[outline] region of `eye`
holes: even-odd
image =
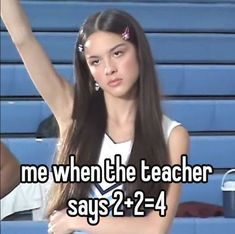
[[[95,66],[99,64],[100,62],[100,60],[98,59],[96,60],[94,60],[90,62],[90,65]]]
[[[115,57],[118,57],[122,55],[123,53],[123,52],[119,50],[120,51],[115,51],[114,54]]]

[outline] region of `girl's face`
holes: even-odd
[[[129,42],[124,40],[120,35],[113,33],[108,32],[98,31],[89,36],[84,46],[85,57],[89,68],[92,75],[94,79],[99,85],[103,90],[106,97],[110,95],[114,97],[125,98],[131,98],[135,97],[136,91],[136,82],[139,76],[139,66],[137,58],[136,50],[133,44]]]

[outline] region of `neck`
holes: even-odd
[[[136,98],[123,99],[121,98],[112,97],[105,95],[105,100],[107,111],[107,117],[108,117],[107,121],[110,122],[114,123],[120,126],[122,126],[128,123],[132,123],[134,124],[136,113],[137,105]]]

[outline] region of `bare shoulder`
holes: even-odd
[[[189,139],[189,134],[186,128],[181,125],[179,125],[173,129],[170,135],[168,143],[168,148],[170,156],[172,163],[178,163],[180,160],[182,154],[188,154],[189,145],[190,137]]]
[[[170,135],[169,142],[170,145],[171,143],[172,142],[176,142],[183,143],[183,142],[188,140],[189,138],[189,134],[186,128],[181,125],[180,125],[176,127],[172,130],[172,131]]]

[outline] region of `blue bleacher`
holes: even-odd
[[[168,100],[163,102],[163,107],[168,116],[179,121],[190,131],[235,131],[235,100]],[[32,133],[36,131],[40,122],[51,114],[51,113],[47,105],[42,101],[2,101],[1,104],[2,108],[1,117],[1,133]]]
[[[155,62],[160,63],[173,64],[171,63],[194,64],[206,63],[217,64],[235,64],[235,53],[233,52],[235,48],[235,35],[231,34],[213,34],[205,33],[201,34],[189,33],[185,34],[175,33],[148,33],[146,34],[150,44]],[[54,63],[71,63],[72,61],[76,37],[76,33],[41,32],[35,34],[39,41],[45,49]],[[8,63],[12,62],[16,63],[21,61],[20,57],[6,32],[1,32],[1,63]]]
[[[156,69],[159,77],[162,92],[167,96],[187,96],[191,95],[196,96],[202,95],[211,96],[217,95],[218,96],[225,96],[234,95],[235,91],[235,66],[231,65],[156,65]],[[1,84],[0,91],[2,96],[14,97],[15,96],[39,96],[39,94],[31,81],[27,72],[24,66],[19,64],[4,65],[1,66]],[[70,83],[74,83],[73,76],[72,65],[54,65],[59,74],[63,75]]]
[[[163,103],[163,108],[168,115],[182,123],[190,132],[190,142],[189,163],[193,165],[198,164],[210,164],[216,169],[215,174],[209,176],[208,183],[188,183],[183,185],[181,202],[193,201],[204,202],[222,206],[222,199],[221,184],[223,173],[230,168],[235,168],[235,41],[235,0],[155,0],[146,2],[142,0],[116,1],[58,1],[32,0],[22,2],[30,19],[35,34],[53,62],[57,71],[65,77],[69,82],[73,83],[73,75],[72,64],[75,39],[80,26],[85,18],[92,13],[109,8],[118,8],[128,11],[140,22],[144,29],[151,46],[162,92],[167,98]],[[57,139],[52,138],[42,139],[35,138],[35,133],[40,122],[51,114],[50,110],[34,87],[10,38],[4,26],[1,21],[1,43],[0,47],[1,77],[0,91],[1,95],[1,129],[2,139],[15,155],[21,163],[44,164],[50,166],[53,161]],[[235,234],[235,219],[228,219],[223,217],[211,218],[206,219],[194,218],[175,218],[171,234]],[[1,233],[5,234],[42,233],[47,233],[47,222],[17,221],[3,221],[1,225]]]
[[[211,164],[215,168],[235,168],[235,157],[231,157],[231,155],[235,155],[235,146],[234,148],[235,136],[190,136],[190,144],[189,163],[193,165],[198,164]],[[41,139],[35,138],[4,138],[3,141],[11,150],[16,156],[20,163],[26,164],[27,163],[39,165],[40,164],[45,164],[49,166],[53,160],[54,153],[56,147],[57,139],[51,138],[45,138]],[[223,155],[223,160],[220,159]]]
[[[235,0],[200,0],[171,0],[169,1],[165,0],[153,1],[144,2],[143,0],[136,4],[134,0],[128,2],[102,1],[98,3],[83,1],[69,1],[65,3],[62,1],[40,1],[36,0],[35,2],[31,1],[22,1],[34,31],[77,31],[85,18],[95,12],[110,8],[116,8],[128,11],[138,20],[146,31],[163,32],[218,32],[222,33],[231,32],[235,32],[235,24],[234,26],[235,17],[234,12],[235,8],[234,4]],[[60,16],[63,16],[63,20],[58,21]],[[191,2],[196,2],[196,4],[191,4]],[[1,24],[1,29],[5,27]],[[53,15],[57,16],[54,18],[51,16]],[[44,13],[42,18],[41,12]],[[210,2],[217,4],[209,4]]]
[[[171,234],[206,234],[211,233],[215,234],[216,233],[220,234],[224,233],[229,234],[233,234],[234,232],[235,219],[212,218],[208,219],[190,218],[178,218],[174,220],[172,228]],[[29,221],[3,221],[1,227],[1,233],[6,234],[25,234],[25,229],[29,233],[38,234],[47,233],[47,229],[48,223],[44,221],[39,222],[33,221],[35,222]],[[87,234],[82,232],[78,232],[81,234]]]

